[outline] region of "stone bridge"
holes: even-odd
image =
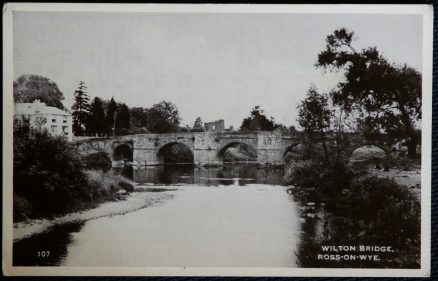
[[[193,156],[193,162],[197,165],[221,165],[225,151],[229,148],[237,144],[245,144],[253,149],[257,152],[257,159],[255,163],[262,165],[283,165],[286,153],[299,144],[303,143],[303,138],[302,133],[298,132],[291,135],[284,135],[280,132],[262,131],[258,132],[202,132],[180,133],[152,134],[140,134],[123,136],[111,138],[96,138],[78,141],[75,142],[76,150],[80,155],[85,156],[99,152],[104,152],[110,157],[112,161],[118,161],[125,160],[132,161],[133,165],[144,166],[165,164],[162,155],[165,150],[176,144],[181,144],[187,147],[191,152]],[[347,151],[349,155],[359,147],[370,144],[379,146],[389,155],[390,148],[380,143],[369,143],[359,136],[351,133],[349,137],[350,142]]]

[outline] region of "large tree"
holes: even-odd
[[[78,88],[74,91],[74,104],[72,105],[73,127],[73,133],[76,135],[83,135],[86,130],[86,126],[89,116],[90,105],[89,102],[90,99],[87,93],[88,88],[83,81],[80,81]]]
[[[177,108],[173,103],[165,101],[161,101],[161,102],[152,106],[149,111],[148,116],[149,121],[147,127],[150,132],[157,133],[177,132],[180,124],[180,119],[179,112]]]
[[[146,127],[148,122],[148,109],[141,107],[134,107],[130,108],[131,123],[131,127],[135,128],[139,128]]]
[[[87,131],[92,134],[96,134],[100,135],[106,132],[105,116],[105,112],[103,106],[102,100],[98,97],[95,97],[90,107],[90,113],[87,125]]]
[[[116,118],[116,127],[118,134],[127,134],[130,128],[130,113],[129,109],[127,105],[123,103],[121,105]]]
[[[241,125],[240,130],[243,131],[271,131],[275,129],[276,127],[273,117],[267,118],[264,112],[261,108],[260,106],[256,106],[251,110],[251,114],[250,117],[244,119]]]
[[[386,136],[390,142],[404,140],[408,148],[408,155],[414,158],[421,135],[417,125],[421,120],[421,91],[422,75],[416,70],[406,65],[397,65],[390,62],[379,53],[376,47],[371,47],[359,50],[353,47],[353,39],[354,33],[343,28],[338,30],[326,38],[326,49],[319,54],[316,66],[331,71],[344,71],[344,78],[331,93],[334,103],[340,106],[347,112],[357,112],[363,116],[363,127],[367,137],[371,137],[377,134]]]
[[[39,100],[49,106],[58,107],[56,108],[64,109],[62,102],[64,99],[64,95],[59,89],[56,83],[45,77],[37,75],[21,75],[13,84],[13,90],[14,102],[21,103],[30,103],[38,99]]]
[[[319,142],[320,141],[322,142],[325,160],[328,161],[329,159],[327,147],[327,132],[330,130],[332,113],[329,107],[328,98],[325,96],[319,93],[315,87],[311,87],[308,92],[306,97],[298,106],[298,121],[300,125],[304,130],[305,134],[309,141],[309,143]]]
[[[199,117],[197,117],[195,121],[192,129],[190,130],[193,132],[203,132],[204,130],[202,119]]]
[[[115,125],[116,127],[115,121],[117,109],[117,105],[114,99],[114,97],[112,97],[107,106],[106,110],[105,125],[106,123],[107,133],[110,134],[115,134]]]

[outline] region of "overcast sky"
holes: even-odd
[[[113,98],[131,107],[136,106],[148,107],[165,99],[177,104],[183,124],[192,126],[198,115],[206,122],[224,118],[226,127],[232,125],[237,128],[255,105],[261,105],[267,115],[288,126],[296,124],[296,107],[312,83],[322,90],[328,90],[340,80],[339,75],[324,74],[322,70],[314,67],[319,52],[325,48],[325,37],[338,28],[345,27],[355,32],[357,49],[374,45],[390,60],[397,63],[406,63],[420,71],[422,67],[422,18],[418,15],[357,15],[277,14],[243,14],[113,13],[76,13],[14,12],[14,80],[23,74],[35,74],[48,77],[56,83],[65,96],[64,106],[71,108],[73,93],[80,80],[86,82],[91,97],[97,96],[107,99]]]

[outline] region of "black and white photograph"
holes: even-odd
[[[432,50],[432,5],[227,5],[119,4],[14,4],[4,7],[3,135],[3,274],[8,275],[152,275],[329,276],[430,276],[430,250]]]

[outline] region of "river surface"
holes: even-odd
[[[168,195],[159,203],[149,207],[121,215],[108,216],[86,221],[56,226],[45,232],[14,243],[14,265],[106,266],[208,266],[239,267],[297,267],[297,248],[300,242],[300,211],[301,205],[281,182],[283,175],[283,169],[260,169],[252,165],[233,165],[216,168],[205,168],[186,166],[151,167],[138,169],[127,168],[117,171],[139,183],[145,192],[161,192]],[[51,253],[48,258],[43,259],[34,253],[48,249]]]

